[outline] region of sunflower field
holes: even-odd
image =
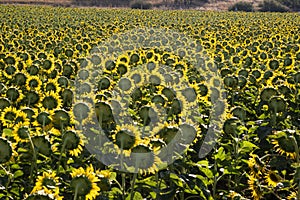
[[[63,8],[59,7],[0,5],[0,198],[5,200],[66,199],[82,200],[105,199],[136,200],[147,199],[167,200],[234,199],[300,199],[300,15],[295,13],[264,13],[177,11],[85,8]]]

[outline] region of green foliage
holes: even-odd
[[[278,1],[274,0],[264,0],[260,5],[259,11],[266,12],[287,12],[291,10],[290,8],[282,4]]]
[[[245,2],[242,1],[238,2],[234,4],[227,9],[230,11],[241,11],[250,12],[254,11],[254,8],[252,3],[250,2]]]
[[[283,5],[287,6],[288,7],[293,11],[299,12],[300,10],[300,0],[276,0],[279,2]]]
[[[130,8],[135,9],[146,9],[144,10],[150,9],[152,8],[152,4],[144,1],[142,0],[133,0],[130,4]]]

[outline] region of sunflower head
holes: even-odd
[[[63,147],[64,148],[73,156],[77,156],[82,152],[84,144],[84,134],[83,136],[80,132],[73,130],[69,129],[71,130],[68,130],[62,135]]]
[[[283,132],[284,131],[279,131],[274,134],[272,142],[274,145],[274,147],[279,154],[283,155],[285,154],[286,156],[292,158],[290,159],[295,159],[296,157],[296,151],[292,137],[289,137],[289,133]]]
[[[266,181],[267,182],[269,186],[276,187],[278,183],[280,183],[281,180],[278,174],[274,171],[272,171],[270,170],[265,177]]]
[[[42,175],[37,177],[35,185],[31,193],[33,194],[40,190],[47,189],[45,190],[49,192],[49,194],[54,194],[58,195],[59,190],[58,185],[59,187],[59,178],[57,177],[55,172],[49,171],[45,171],[47,172],[43,172]]]
[[[62,104],[62,102],[59,95],[53,91],[49,91],[51,92],[46,92],[43,96],[43,98],[41,100],[41,107],[42,105],[45,109],[52,110],[60,108]]]
[[[86,198],[87,199],[95,199],[99,193],[100,189],[97,185],[97,182],[99,182],[99,179],[94,171],[93,166],[91,165],[85,170],[81,167],[77,169],[73,169],[71,174],[72,178],[70,185],[70,186],[72,190],[75,194],[75,196],[81,196]]]
[[[23,123],[22,122],[18,123],[18,124],[14,126],[13,133],[14,138],[16,141],[17,142],[28,142],[29,140],[29,139],[32,135],[31,129],[29,127],[27,123]]]
[[[11,143],[7,140],[4,138],[0,137],[0,164],[8,162],[11,158],[13,153],[12,150]]]
[[[157,165],[160,160],[154,153],[151,148],[147,145],[143,144],[140,144],[132,148],[131,152],[132,158],[132,163],[134,166],[136,174],[137,173],[154,173],[157,171],[158,171]]]

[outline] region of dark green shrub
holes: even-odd
[[[234,4],[227,9],[230,11],[241,11],[250,12],[254,11],[254,8],[252,4],[253,3],[241,1],[239,2],[238,2]]]
[[[284,5],[288,7],[293,11],[300,11],[300,0],[279,0],[277,1]]]
[[[260,8],[259,10],[263,12],[287,12],[291,10],[286,6],[277,1],[273,0],[264,0],[261,5],[260,3]]]
[[[141,0],[137,0],[139,1],[135,1],[131,2],[130,7],[133,9],[150,9],[152,8],[152,4],[145,2]]]

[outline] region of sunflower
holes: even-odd
[[[116,65],[115,61],[111,60],[106,60],[104,65],[105,67],[106,68],[102,71],[106,74],[112,74],[116,72]],[[126,57],[126,59],[130,60],[129,59],[129,58]]]
[[[158,171],[158,166],[161,161],[157,155],[157,152],[152,151],[152,150],[148,145],[142,144],[140,144],[132,148],[131,153],[132,160],[131,161],[133,165],[135,171],[133,172],[142,174],[151,173],[153,174]]]
[[[105,76],[103,77],[101,77],[97,84],[97,87],[99,91],[102,90],[106,90],[108,91],[112,89],[113,87],[113,82],[109,77]]]
[[[126,155],[124,156],[129,156],[132,148],[137,145],[141,142],[139,130],[134,126],[129,124],[125,124],[123,125],[118,125],[116,126],[116,130],[112,136],[113,141],[114,139],[115,145],[116,150],[117,148],[118,153],[122,153]]]
[[[48,92],[52,91],[58,94],[61,90],[60,86],[59,88],[58,80],[56,79],[50,79],[45,83],[44,84],[44,88],[43,86],[44,92]]]
[[[4,74],[2,75],[8,79],[12,79],[15,74],[16,73],[18,72],[17,68],[13,65],[10,65],[6,66],[2,73]]]
[[[72,109],[74,117],[77,122],[82,125],[89,122],[91,120],[94,113],[91,108],[92,108],[92,105],[88,103],[84,102],[77,102],[73,107],[73,109]]]
[[[68,130],[62,134],[62,140],[63,146],[62,148],[66,149],[69,153],[71,155],[77,157],[82,152],[84,144],[84,140],[85,138],[83,134],[79,131],[71,128],[68,128]]]
[[[51,92],[46,92],[41,99],[41,101],[39,105],[40,108],[41,106],[45,108],[46,109],[50,110],[54,110],[60,108],[62,105],[62,100],[61,100],[59,95],[53,91],[49,91]]]
[[[265,179],[269,186],[276,187],[278,183],[280,183],[281,178],[277,174],[275,171],[270,170],[265,177]]]
[[[0,164],[8,162],[11,158],[13,154],[13,151],[11,143],[6,139],[1,137],[0,138]]]
[[[114,178],[115,174],[116,173],[114,173],[109,170],[97,170],[96,173],[98,177],[100,180],[100,182],[98,182],[98,185],[101,189],[101,191],[107,191],[111,190],[111,183]]]
[[[26,93],[24,93],[25,96],[22,101],[23,101],[25,105],[26,103],[28,107],[33,106],[39,102],[40,98],[40,96],[39,91],[35,91],[31,90],[33,91],[26,91]]]
[[[274,144],[274,147],[279,154],[284,155],[284,154],[288,157],[292,159],[294,159],[296,158],[296,154],[294,145],[293,144],[293,139],[289,137],[288,137],[287,133],[283,132],[284,131],[279,131],[274,134],[274,139],[272,140],[272,144]]]
[[[122,77],[118,82],[118,87],[121,91],[119,92],[122,94],[131,94],[134,88],[134,84],[132,83],[134,83],[131,79],[126,77]]]
[[[3,125],[4,126],[8,127],[12,127],[15,122],[16,118],[17,120],[18,113],[17,109],[14,107],[11,106],[9,107],[4,108],[1,114],[1,115],[0,119]]]
[[[94,171],[94,169],[92,165],[90,165],[90,166],[85,169],[87,170],[85,170],[81,167],[77,169],[73,169],[71,173],[72,180],[71,181],[70,186],[74,193],[76,198],[78,196],[85,197],[86,200],[92,200],[96,198],[99,194],[100,189],[97,185],[97,182],[99,182],[99,179]]]
[[[26,81],[26,88],[28,91],[32,90],[36,91],[40,91],[42,85],[42,81],[41,81],[39,76],[29,76],[27,80]]]
[[[121,61],[117,61],[116,63],[117,69],[116,67],[116,72],[120,75],[118,76],[122,76],[127,73],[130,67],[131,66],[127,65],[129,64]]]
[[[26,114],[27,118],[30,122],[33,122],[38,113],[38,109],[36,108],[32,108],[24,106],[19,109]]]
[[[149,74],[147,74],[146,80],[148,84],[150,84],[156,86],[162,85],[163,87],[165,84],[164,77],[158,72],[155,70],[154,70],[150,73],[149,71]]]
[[[251,175],[257,176],[258,174],[258,176],[262,174],[263,171],[264,173],[264,166],[265,166],[263,162],[259,159],[258,155],[251,153],[250,152],[250,157],[247,162],[251,172]]]
[[[136,68],[138,69],[132,70],[130,71],[128,76],[133,82],[136,86],[142,86],[145,80],[145,72],[140,68]]]
[[[254,175],[250,175],[248,181],[249,189],[251,190],[252,196],[254,200],[258,200],[261,199],[262,195],[262,192],[260,186],[259,181]]]
[[[17,124],[13,127],[13,131],[12,133],[16,142],[18,143],[21,142],[28,142],[32,136],[33,132],[32,132],[30,127],[29,127],[28,123],[23,123],[21,122]]]
[[[52,119],[53,121],[52,117],[54,113],[54,111],[49,110],[42,108],[41,108],[37,115],[36,114],[35,120],[32,124],[37,127],[42,127],[43,130],[47,130],[51,128],[52,128]]]
[[[182,134],[182,132],[181,130],[175,122],[174,123],[172,122],[168,123],[168,122],[163,123],[165,124],[160,124],[153,129],[152,134],[156,136],[157,139],[161,139],[167,144],[168,144],[174,139],[179,137],[177,136]]]
[[[15,102],[19,102],[23,99],[24,95],[22,94],[22,90],[21,90],[16,87],[9,87],[8,89],[7,87],[6,93],[5,91],[6,96],[10,101]]]
[[[31,194],[34,194],[41,190],[44,190],[46,194],[54,195],[55,199],[60,200],[58,199],[63,199],[63,197],[60,197],[59,194],[59,177],[57,177],[55,172],[51,171],[45,171],[47,172],[43,172],[42,176],[39,176],[37,177],[35,185],[31,192]]]
[[[53,121],[53,125],[54,127],[59,129],[62,130],[66,127],[71,125],[75,123],[74,118],[74,117],[71,112],[67,112],[66,110],[62,109],[56,109],[52,117]]]

